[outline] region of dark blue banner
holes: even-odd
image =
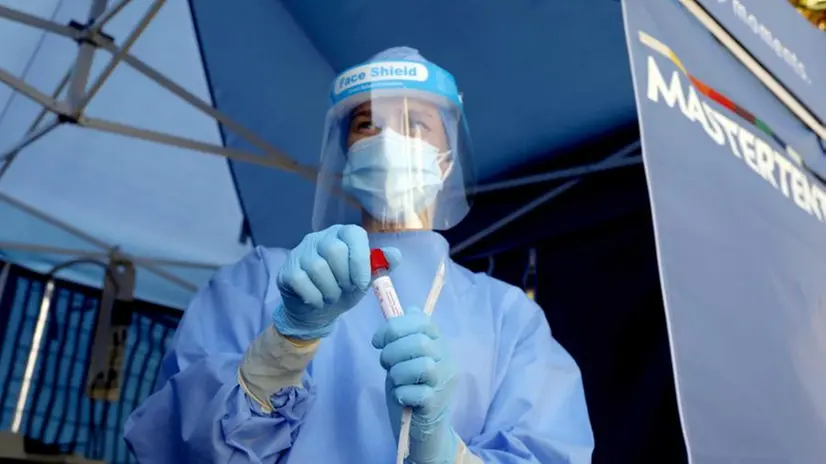
[[[826,123],[826,33],[814,27],[785,0],[697,0],[731,35],[777,79],[788,89],[819,119],[822,124]]]
[[[624,10],[657,243],[679,403],[691,463],[774,463],[821,464],[826,452],[826,296],[826,186],[808,171],[803,160],[822,155],[818,139],[797,119],[677,1],[624,0]],[[756,14],[797,57],[812,83],[820,79],[820,102],[825,103],[823,46],[804,41],[810,26],[801,18],[794,27],[784,22],[797,13],[780,2],[738,0],[737,5],[755,5],[748,14]],[[732,1],[708,1],[716,15],[729,16],[727,27],[744,20],[732,12]],[[784,81],[799,80],[799,89],[810,87],[799,66],[787,70]],[[771,65],[779,74],[785,60]],[[751,49],[764,39],[757,35]],[[753,33],[744,26],[739,34]],[[819,61],[808,53],[820,52]]]

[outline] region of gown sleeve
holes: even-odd
[[[155,392],[132,413],[125,424],[124,437],[130,450],[139,462],[151,464],[193,462],[226,463],[274,463],[291,446],[304,417],[314,398],[314,386],[311,378],[305,373],[300,385],[282,388],[269,398],[272,408],[263,407],[251,398],[239,384],[239,366],[249,345],[270,326],[271,307],[275,304],[277,290],[269,292],[271,279],[286,259],[286,251],[259,248],[255,249],[237,264],[219,270],[207,285],[198,292],[186,310],[164,359]]]
[[[468,441],[468,450],[484,463],[512,464],[590,464],[594,441],[586,404],[581,374],[576,362],[552,336],[548,323],[542,310],[519,289],[508,285],[503,285],[492,296],[501,302],[503,312],[499,360],[505,367],[504,372],[498,379],[498,385],[481,433]]]

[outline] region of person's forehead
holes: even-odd
[[[439,107],[431,102],[409,97],[384,97],[365,102],[359,105],[353,110],[352,114],[374,114],[393,113],[397,114],[404,111],[412,112],[413,111],[437,117],[440,115]]]

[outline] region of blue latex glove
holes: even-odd
[[[337,317],[355,306],[367,292],[371,281],[370,248],[366,231],[357,225],[334,225],[325,230],[309,234],[289,254],[286,262],[277,275],[277,286],[282,296],[282,303],[273,311],[273,322],[280,334],[296,339],[307,340],[318,339],[329,334]],[[401,252],[394,248],[383,248],[384,252],[392,269],[401,262]]]
[[[403,316],[391,319],[374,335],[372,342],[374,347],[381,350],[380,361],[383,368],[387,370],[386,395],[394,436],[398,437],[403,406],[412,408],[409,463],[418,464],[454,463],[460,440],[451,427],[449,411],[454,383],[454,369],[445,346],[439,338],[439,330],[419,308],[408,308]]]

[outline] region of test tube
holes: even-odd
[[[378,299],[379,305],[386,319],[390,319],[404,314],[402,307],[389,275],[389,263],[381,249],[372,249],[370,255],[371,271],[373,279],[372,285],[375,293]],[[399,435],[396,464],[403,464],[404,459],[409,455],[409,435],[412,416],[412,412],[410,408],[404,408],[402,412],[400,431]]]

